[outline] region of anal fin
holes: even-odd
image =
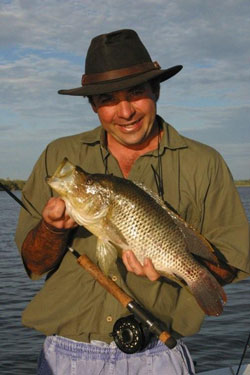
[[[210,273],[210,272],[203,268],[198,277],[194,282],[188,284],[189,289],[196,299],[196,300],[204,312],[208,315],[218,316],[222,313],[223,309],[223,304],[226,303],[227,299],[226,293],[222,287],[217,281]]]

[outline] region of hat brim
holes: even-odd
[[[107,93],[120,90],[126,89],[130,87],[136,86],[143,83],[155,78],[159,78],[160,82],[167,80],[179,72],[183,67],[182,65],[178,65],[164,70],[152,70],[144,73],[133,75],[128,76],[108,81],[89,84],[76,88],[70,89],[63,89],[58,91],[58,94],[64,95],[79,96],[85,96],[101,94]]]

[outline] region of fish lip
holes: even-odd
[[[83,183],[85,183],[87,179],[88,175],[83,169],[73,164],[65,157],[59,165],[52,176],[49,176],[45,177],[45,181],[53,188],[53,184],[62,181],[69,179],[67,178],[71,179],[71,176],[75,176],[75,178],[79,171],[80,173],[81,171],[81,178]]]
[[[75,166],[65,157],[56,170],[53,175],[52,178],[61,178],[65,177],[70,174],[75,170]]]

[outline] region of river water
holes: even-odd
[[[22,326],[21,321],[21,314],[23,309],[41,287],[43,281],[31,282],[24,271],[23,266],[14,242],[14,236],[19,210],[18,204],[4,192],[0,192],[0,310],[0,375],[34,375],[36,371],[36,362],[45,336]],[[219,367],[225,367],[229,365],[238,365],[250,330],[250,278],[225,287],[228,298],[223,314],[219,317],[207,317],[200,332],[192,337],[185,339],[196,365],[196,371],[203,371]],[[239,192],[250,222],[250,187],[240,187]],[[245,361],[250,361],[250,348],[246,354]],[[15,194],[20,197],[20,191]]]

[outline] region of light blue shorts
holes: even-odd
[[[38,363],[38,375],[150,375],[191,375],[195,374],[194,366],[188,350],[184,343],[180,340],[175,348],[170,350],[163,344],[159,341],[152,344],[142,351],[134,354],[126,354],[122,352],[116,347],[115,343],[108,344],[98,341],[94,341],[90,343],[82,343],[58,336],[48,336],[45,341]]]

